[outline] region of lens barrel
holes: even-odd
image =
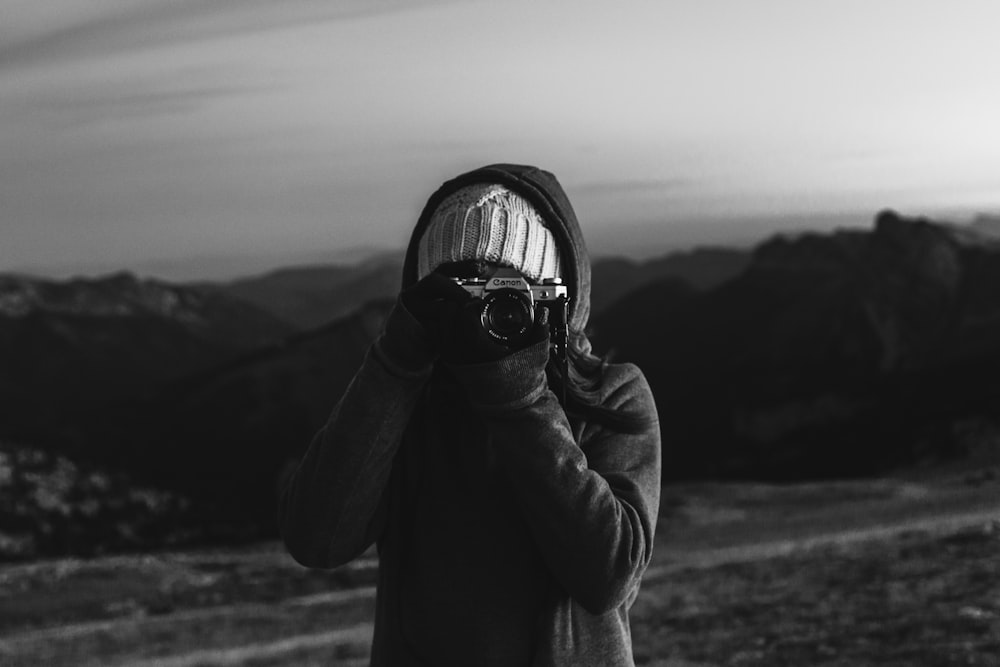
[[[530,297],[523,292],[511,289],[502,289],[491,293],[484,298],[481,313],[482,326],[491,337],[500,344],[511,347],[522,346],[530,335],[533,324],[533,311]]]

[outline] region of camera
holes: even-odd
[[[480,315],[482,325],[485,331],[494,341],[507,347],[516,348],[523,346],[530,337],[535,320],[536,309],[540,306],[547,306],[549,310],[550,341],[556,346],[557,352],[565,354],[568,289],[559,279],[546,279],[539,285],[532,284],[515,269],[500,266],[490,275],[484,278],[452,278],[471,295],[482,299]]]

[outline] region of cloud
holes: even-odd
[[[4,43],[0,47],[0,72],[18,67],[43,66],[137,50],[174,45],[309,24],[352,19],[407,10],[440,3],[444,0],[342,0],[334,3],[323,0],[287,0],[279,3],[268,0],[184,0],[145,2],[115,0],[111,2],[95,3],[91,12],[71,19],[68,23],[50,29],[32,30],[29,26],[41,22],[29,7],[20,9],[21,25],[26,27],[19,36],[16,17],[4,30]],[[72,10],[79,13],[78,0],[63,0],[73,5]],[[51,13],[51,5],[44,10]]]
[[[99,86],[82,95],[75,90],[53,91],[32,100],[29,108],[23,110],[24,114],[43,113],[49,123],[55,122],[65,127],[77,128],[91,124],[189,113],[212,101],[264,93],[274,90],[274,86],[258,85],[228,84],[182,85],[165,82],[153,82],[144,86]]]

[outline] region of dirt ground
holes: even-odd
[[[634,651],[638,665],[681,667],[712,665],[1000,665],[1000,484],[993,475],[976,473],[780,486],[745,484],[702,484],[665,487],[655,555],[632,613]],[[0,567],[0,665],[131,665],[173,667],[204,665],[366,665],[370,639],[377,563],[370,555],[332,572],[300,569],[275,543],[243,549],[58,560]]]

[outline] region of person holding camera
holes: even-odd
[[[470,171],[446,182],[427,200],[406,250],[400,297],[354,378],[279,495],[279,524],[287,550],[303,566],[337,568],[377,545],[379,565],[371,666],[458,666],[633,666],[629,613],[652,553],[660,490],[660,436],[654,399],[640,370],[632,364],[612,364],[594,355],[584,330],[589,316],[590,265],[577,217],[554,175],[531,166],[499,164]]]

